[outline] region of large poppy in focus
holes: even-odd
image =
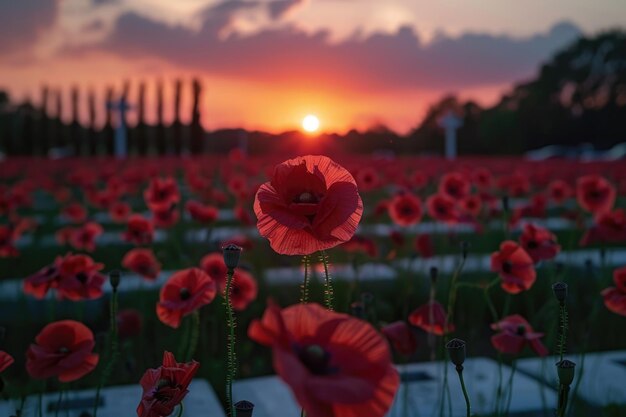
[[[158,318],[165,324],[174,328],[178,328],[183,317],[208,304],[213,300],[216,294],[216,284],[205,272],[197,268],[190,268],[178,272],[172,275],[162,288],[160,292],[160,299],[157,305],[156,310]]]
[[[536,354],[542,357],[548,355],[548,350],[540,340],[544,334],[535,332],[528,322],[521,316],[516,314],[504,318],[500,321],[491,325],[492,329],[498,331],[499,333],[491,337],[491,341],[494,348],[500,352],[508,354],[519,354],[527,344],[534,350]]]
[[[530,289],[536,279],[536,273],[533,260],[527,252],[519,245],[513,241],[504,241],[500,246],[500,250],[491,254],[491,270],[498,273],[502,279],[501,287],[507,292],[511,294],[516,294],[522,291]]]
[[[260,234],[268,239],[272,248],[278,253],[289,255],[308,255],[320,250],[328,249],[348,240],[354,235],[363,211],[363,204],[358,192],[355,180],[349,172],[326,156],[313,156],[309,155],[288,160],[276,166],[271,180],[261,185],[256,195],[254,206],[254,210],[258,220],[257,225]]]
[[[522,234],[520,237],[520,244],[530,256],[533,260],[536,263],[542,260],[549,260],[554,258],[560,251],[561,247],[557,243],[556,236],[548,230],[530,223],[524,225]]]
[[[614,287],[609,287],[605,289],[601,293],[603,297],[605,306],[611,311],[622,316],[626,316],[626,267],[616,269],[613,273],[613,279],[616,286]]]
[[[135,248],[126,253],[122,261],[122,266],[136,273],[149,280],[155,280],[160,272],[161,268],[161,264],[159,263],[151,249],[141,248]]]
[[[616,196],[616,191],[614,186],[601,176],[597,175],[588,175],[578,179],[576,186],[576,194],[579,205],[585,210],[597,215],[611,210],[614,204]]]
[[[409,323],[420,328],[426,332],[440,336],[453,332],[455,328],[453,324],[449,322],[447,324],[447,314],[444,307],[438,301],[429,301],[428,303],[421,306],[416,309],[410,314],[408,319]]]
[[[149,369],[145,372],[140,381],[140,384],[143,390],[141,401],[137,409],[137,413],[138,417],[162,417],[171,415],[176,407],[181,403],[188,392],[188,387],[201,364],[195,361],[187,363],[178,363],[172,353],[165,351],[162,364],[159,368]]]
[[[416,224],[421,220],[423,213],[422,205],[420,199],[412,194],[408,193],[402,193],[397,195],[389,201],[388,210],[390,217],[395,224],[402,226],[408,226]]]
[[[253,321],[248,330],[249,337],[256,342],[272,347],[274,369],[290,387],[298,402],[309,417],[383,417],[390,407],[399,384],[399,377],[392,364],[389,348],[384,338],[368,323],[347,315],[329,311],[316,304],[305,304],[295,305],[282,310],[276,304],[269,304],[261,320]]]
[[[77,380],[95,369],[99,359],[99,355],[91,353],[95,345],[93,333],[82,323],[71,320],[64,320],[47,324],[35,338],[35,343],[30,346],[27,352],[26,369],[30,376],[37,379],[45,379],[56,376],[60,382],[69,382]]]

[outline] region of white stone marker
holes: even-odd
[[[101,393],[101,406],[98,410],[97,417],[114,417],[137,416],[136,410],[141,398],[142,388],[138,383],[133,385],[110,387],[103,389]],[[202,416],[219,417],[226,417],[222,407],[213,390],[206,380],[194,379],[189,387],[189,392],[184,400],[184,417],[198,417]],[[58,417],[78,417],[84,412],[93,413],[93,403],[95,399],[95,389],[74,391],[63,394],[63,404],[67,399],[71,407],[59,409]],[[43,396],[43,417],[54,417],[58,400],[58,393],[49,393]],[[36,417],[38,413],[38,398],[36,394],[27,398],[21,417]],[[7,417],[15,413],[15,409],[19,404],[19,400],[0,402],[0,416]],[[173,413],[177,416],[178,406]]]
[[[438,416],[441,398],[444,366],[448,366],[448,379],[452,411],[452,416],[464,417],[466,412],[464,399],[454,366],[448,362],[429,362],[398,366],[403,382],[396,395],[395,402],[386,417]],[[254,417],[299,416],[300,410],[288,386],[277,377],[271,376],[244,380],[236,382],[233,389],[235,401],[245,399],[255,404]],[[495,404],[499,375],[497,362],[487,358],[473,358],[467,360],[465,364],[464,377],[472,405],[472,412],[480,415],[493,412]],[[512,394],[509,410],[510,414],[539,412],[545,408],[550,409],[556,399],[556,392],[540,383],[518,372],[513,375]],[[504,398],[501,402],[503,408],[506,404],[506,400],[510,387],[508,382],[511,374],[511,368],[503,364],[502,369]],[[449,416],[447,402],[444,411],[444,416]],[[541,402],[544,395],[545,405]],[[405,402],[408,406],[405,413]]]
[[[584,359],[584,373],[580,375],[582,359],[581,355],[565,355],[565,359],[570,359],[576,363],[575,379],[571,387],[572,391],[578,378],[581,378],[578,393],[587,403],[597,406],[605,406],[611,404],[626,404],[626,351],[587,353]],[[518,368],[522,371],[539,379],[554,387],[558,386],[555,363],[559,360],[553,356],[548,358],[530,359],[523,359],[518,362]]]
[[[125,97],[122,97],[119,101],[107,103],[107,105],[110,109],[119,111],[117,125],[114,138],[114,150],[116,158],[122,158],[126,157],[126,146],[127,142],[126,131],[126,118],[125,116],[126,112],[132,108],[127,102]]]
[[[452,111],[448,111],[444,117],[440,120],[439,125],[444,128],[445,134],[445,153],[446,159],[451,160],[455,160],[456,158],[457,149],[456,145],[457,139],[456,135],[457,129],[463,126],[463,120],[455,115]]]

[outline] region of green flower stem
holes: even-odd
[[[100,394],[101,390],[105,385],[111,374],[119,355],[118,330],[117,321],[118,299],[117,288],[113,286],[112,296],[110,304],[110,315],[109,344],[109,352],[110,356],[102,372],[100,380],[96,390],[96,395],[94,404],[93,417],[97,417],[97,413],[100,400]]]
[[[55,410],[55,417],[58,417],[60,408],[61,408],[63,394],[64,392],[65,384],[61,384],[58,395],[57,404]]]
[[[558,400],[557,417],[564,417],[567,408],[569,392],[571,390],[569,385],[559,384]]]
[[[227,313],[227,325],[229,330],[227,354],[227,380],[226,393],[228,409],[230,410],[230,416],[235,417],[235,410],[233,402],[232,389],[232,384],[235,377],[236,369],[236,357],[235,346],[236,342],[235,329],[236,324],[230,295],[234,271],[235,270],[229,269],[227,275],[227,281],[225,293],[225,302]]]
[[[559,344],[558,349],[559,351],[560,361],[562,361],[566,348],[566,343],[568,328],[568,316],[566,307],[565,302],[561,303],[559,308],[560,312],[559,317],[560,315],[560,327]]]
[[[464,382],[463,373],[463,366],[459,364],[456,368],[464,397],[466,404],[466,417],[470,417],[471,413],[471,405],[468,393]]]
[[[182,401],[179,405],[179,410],[177,416],[178,417],[182,417],[184,410],[184,406]]]
[[[186,363],[192,360],[194,355],[196,351],[199,338],[200,326],[200,314],[198,310],[195,310],[191,316],[191,332],[189,342],[189,348],[186,357]]]
[[[304,279],[301,285],[301,292],[300,303],[305,305],[308,301],[309,293],[309,269],[310,261],[308,255],[304,255],[302,259],[304,268]]]
[[[333,295],[334,297],[332,282],[331,277],[329,273],[329,259],[327,254],[323,249],[319,256],[320,261],[323,263],[325,275],[325,284],[324,295],[326,307],[329,311],[334,311],[333,302]]]

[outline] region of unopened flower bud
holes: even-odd
[[[223,248],[223,253],[224,261],[226,265],[229,270],[234,270],[238,265],[242,248],[234,244],[229,244]]]
[[[466,357],[466,342],[460,339],[454,339],[450,340],[446,345],[446,348],[448,352],[450,359],[453,364],[457,366],[461,366],[464,362]]]
[[[575,363],[569,360],[565,359],[556,363],[557,371],[558,376],[560,384],[563,385],[569,386],[573,381],[575,373]]]
[[[436,283],[438,275],[438,269],[436,266],[432,266],[430,269],[430,276],[432,285],[434,286]]]
[[[254,404],[248,401],[244,400],[243,400],[234,404],[235,409],[236,413],[236,417],[252,417],[254,406]]]
[[[568,286],[566,283],[562,282],[558,282],[554,284],[553,283],[552,288],[553,292],[557,300],[562,304],[564,303],[567,297],[568,291]]]
[[[121,274],[119,270],[114,270],[109,273],[110,283],[113,288],[114,292],[118,287],[120,283]]]

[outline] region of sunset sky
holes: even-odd
[[[18,0],[0,2],[0,89],[8,90],[15,101],[30,98],[38,104],[42,84],[61,89],[68,99],[70,86],[78,85],[83,92],[92,87],[102,103],[106,84],[120,89],[124,80],[131,80],[130,102],[136,101],[138,81],[148,84],[148,121],[154,120],[154,87],[159,79],[166,85],[166,97],[171,97],[175,78],[182,77],[185,81],[183,114],[188,121],[190,78],[196,76],[204,80],[203,121],[205,128],[240,127],[273,131],[297,128],[305,114],[318,115],[322,130],[340,132],[353,127],[364,128],[381,122],[403,133],[418,124],[428,106],[448,92],[489,105],[515,83],[534,76],[540,63],[581,35],[626,26],[625,0],[448,0],[434,1],[412,0]],[[170,105],[165,116],[171,117]]]

